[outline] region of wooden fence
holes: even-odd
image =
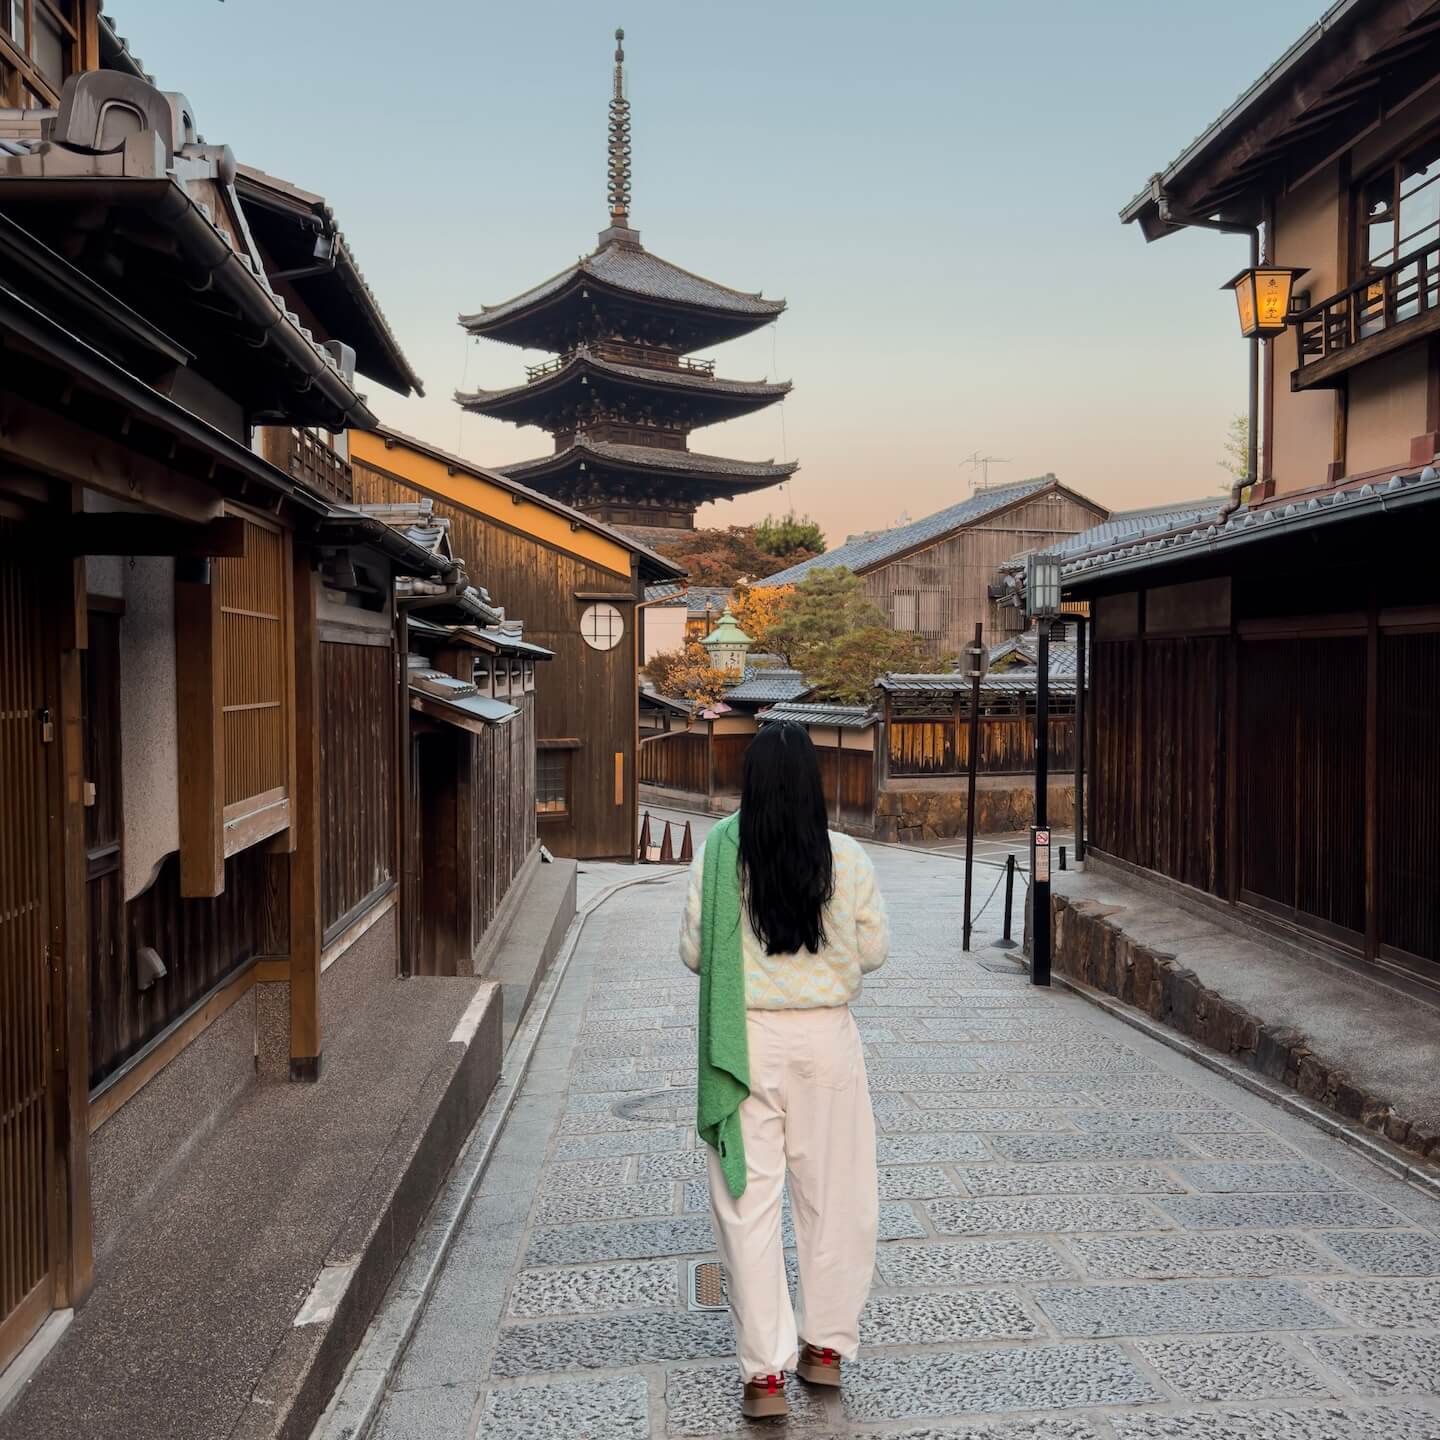
[[[649,737],[639,742],[638,777],[641,783],[657,785],[665,788],[699,794],[710,793],[708,736],[704,733],[687,731]]]
[[[960,775],[968,772],[970,724],[964,719],[891,719],[886,731],[889,775],[897,777]],[[979,751],[977,769],[981,774],[1021,774],[1033,772],[1035,760],[1035,721],[1033,715],[1019,716],[982,717],[979,726]],[[1075,716],[1067,714],[1049,718],[1049,765],[1056,773],[1073,771],[1075,759]]]

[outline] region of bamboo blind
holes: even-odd
[[[228,807],[286,788],[288,776],[286,685],[286,560],[284,535],[247,518],[245,557],[217,561],[221,623],[221,695],[224,765],[223,804]]]

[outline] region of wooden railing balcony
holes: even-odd
[[[1337,385],[1337,377],[1356,366],[1440,330],[1440,241],[1434,242],[1299,313],[1292,322],[1296,330],[1298,365],[1291,377],[1293,390]]]
[[[710,378],[715,374],[715,360],[697,360],[654,348],[601,340],[588,342],[587,348],[597,356],[617,363]],[[550,360],[526,367],[527,381],[532,383],[559,371],[572,362],[574,351],[557,356]]]
[[[327,443],[312,431],[295,427],[274,426],[262,429],[262,453],[269,462],[328,498],[348,504],[353,502],[353,479],[350,465]]]

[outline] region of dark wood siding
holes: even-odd
[[[1404,955],[1440,963],[1440,885],[1436,879],[1434,856],[1440,828],[1440,748],[1435,744],[1436,702],[1440,695],[1440,633],[1412,635],[1381,635],[1379,645],[1379,846],[1380,944]]]
[[[700,794],[707,794],[708,756],[707,736],[702,732],[678,732],[652,737],[641,742],[639,750],[640,782]]]
[[[395,744],[396,696],[395,654],[390,646],[328,642],[320,646],[321,706],[325,721],[320,735],[321,881],[322,922],[326,944],[393,885],[396,783]]]
[[[585,858],[630,857],[636,834],[633,803],[636,755],[636,613],[632,604],[618,603],[627,631],[621,642],[608,652],[591,649],[580,637],[580,618],[587,602],[575,599],[577,593],[632,594],[633,580],[568,554],[395,476],[356,462],[354,468],[355,500],[365,503],[412,503],[419,497],[433,498],[436,514],[449,520],[452,552],[508,613],[524,620],[526,638],[555,651],[555,659],[541,665],[537,676],[535,730],[536,739],[577,739],[582,743],[571,754],[571,794],[568,814],[539,818],[540,837],[555,853]],[[620,756],[622,801],[616,804],[616,755]]]
[[[969,722],[963,715],[957,720],[890,720],[887,733],[889,774],[896,777],[966,774],[969,765]],[[1035,764],[1035,716],[983,716],[979,723],[978,772],[988,774],[1031,774]],[[1054,773],[1074,771],[1074,715],[1053,715],[1049,722],[1049,764]]]

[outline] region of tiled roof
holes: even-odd
[[[545,472],[562,467],[572,458],[582,460],[591,459],[641,470],[649,469],[677,473],[689,472],[746,479],[784,479],[798,470],[798,462],[776,463],[773,459],[759,462],[742,461],[686,450],[670,450],[605,441],[582,439],[565,450],[531,460],[500,467],[500,473],[509,476],[522,476],[528,473]]]
[[[814,688],[799,671],[791,669],[759,669],[748,670],[742,682],[726,690],[724,697],[727,703],[758,703],[796,701]]]
[[[779,703],[759,715],[760,723],[788,721],[807,726],[813,725],[855,729],[867,729],[877,723],[878,713],[866,706],[852,706],[823,704]]]
[[[877,680],[877,687],[892,694],[928,694],[951,695],[968,693],[972,684],[970,678],[961,672],[937,674],[890,674]],[[981,694],[1027,694],[1035,691],[1036,672],[1028,670],[986,675],[981,684]],[[1057,693],[1070,694],[1077,688],[1073,666],[1070,675],[1054,674],[1050,688]]]
[[[815,569],[842,566],[856,573],[871,569],[894,556],[930,541],[937,540],[1010,504],[1041,492],[1057,483],[1053,474],[1021,483],[978,492],[966,500],[906,525],[865,536],[756,582],[760,588],[795,583]]]
[[[1066,583],[1080,583],[1100,574],[1147,569],[1208,551],[1214,552],[1272,539],[1355,517],[1371,516],[1440,502],[1440,472],[1428,465],[1415,473],[1392,475],[1388,481],[1368,482],[1353,488],[1336,490],[1289,503],[1276,503],[1238,510],[1221,523],[1215,518],[1155,538],[1131,537],[1109,547],[1089,550],[1068,560],[1061,568]]]
[[[710,377],[695,372],[617,363],[579,346],[564,366],[537,380],[496,390],[456,391],[455,398],[460,405],[470,407],[501,403],[565,381],[572,372],[583,368],[602,375],[704,394],[747,397],[771,401],[782,398],[793,388],[791,382],[747,381]]]
[[[525,292],[473,314],[461,316],[461,324],[476,331],[521,312],[564,289],[576,277],[584,274],[612,287],[642,298],[686,304],[742,315],[768,318],[781,314],[786,302],[731,289],[674,265],[632,243],[612,242]]]
[[[665,582],[645,586],[644,603],[666,607],[684,605],[686,600],[686,586],[681,582]]]
[[[995,679],[1005,674],[1022,673],[1035,667],[1038,662],[1038,638],[1034,632],[1027,632],[1003,644],[991,648],[990,657],[992,666],[1004,656],[1015,654],[1021,658],[1021,664],[1010,670],[990,673]],[[1074,641],[1051,640],[1049,648],[1049,668],[1052,676],[1075,676],[1077,664],[1077,647]]]
[[[1087,530],[1047,545],[1047,552],[1068,558],[1097,549],[1105,549],[1127,538],[1165,533],[1178,527],[1192,526],[1217,515],[1226,497],[1216,496],[1115,513],[1105,521]],[[1004,569],[1024,571],[1025,555],[1021,554],[1005,562]]]

